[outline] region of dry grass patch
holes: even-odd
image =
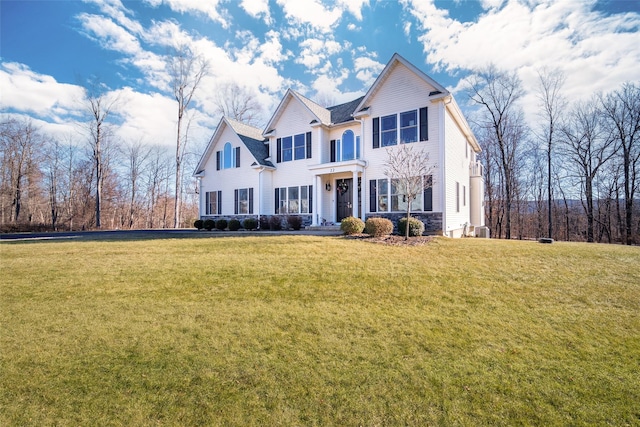
[[[520,425],[635,425],[640,423],[638,365],[640,358],[640,249],[630,247],[565,243],[546,245],[528,242],[438,238],[423,246],[374,245],[355,239],[301,236],[257,237],[106,242],[50,242],[1,244],[2,283],[0,289],[0,425]]]

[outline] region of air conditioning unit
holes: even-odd
[[[475,235],[476,237],[485,238],[490,238],[490,231],[488,227],[484,226],[478,226],[480,227],[475,227]]]

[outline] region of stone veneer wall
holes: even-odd
[[[206,215],[199,218],[204,221],[210,219],[216,221],[220,219],[224,219],[228,221],[232,219],[238,219],[242,225],[244,220],[248,218],[252,218],[259,222],[257,215]],[[302,218],[302,229],[312,224],[312,214],[301,214],[299,215],[290,215],[292,216],[298,216]],[[273,216],[281,217],[281,222],[284,230],[287,226],[287,221],[286,219],[288,215],[261,215],[262,218],[269,218]]]
[[[412,212],[410,216],[416,218],[424,223],[425,227],[424,235],[441,234],[442,232],[442,212]],[[368,218],[377,217],[386,218],[392,221],[394,228],[394,233],[398,233],[398,229],[397,224],[400,219],[406,217],[406,213],[385,213],[383,214],[374,214],[368,215]]]

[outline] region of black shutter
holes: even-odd
[[[310,185],[308,188],[309,207],[309,213],[313,213],[313,185]]]
[[[433,211],[432,190],[432,176],[430,175],[424,177],[426,183],[426,187],[423,192],[423,208],[425,212]]]
[[[221,195],[221,191],[218,191],[217,198],[217,214],[221,215],[221,208],[222,204]]]
[[[420,141],[427,141],[428,139],[428,111],[427,107],[422,107],[424,108],[420,108],[420,113],[419,111],[420,117],[419,116],[420,124],[420,132],[419,130],[420,136]]]
[[[376,180],[370,180],[370,190],[369,194],[370,198],[370,212],[377,212],[377,188],[376,184],[377,184]]]
[[[234,192],[234,214],[238,214],[238,189],[235,189]]]
[[[221,168],[221,151],[216,151],[216,170],[220,170]]]
[[[281,161],[281,138],[277,138],[277,163],[280,163]]]
[[[236,147],[235,150],[235,167],[238,168],[240,167],[240,147]]]
[[[330,143],[330,162],[335,162],[336,160],[336,140],[331,140]]]
[[[312,158],[312,134],[311,132],[307,132],[306,135],[306,158],[308,159]]]
[[[279,206],[279,201],[280,203],[279,196],[279,188],[275,188],[275,204],[274,208],[275,214],[278,214]]]
[[[380,146],[380,131],[379,118],[374,118],[373,121],[373,134],[372,132],[373,138],[373,148],[379,148]]]
[[[253,214],[253,188],[249,188],[249,196],[248,194],[249,200],[249,205],[248,209],[249,209],[248,213],[251,214]]]

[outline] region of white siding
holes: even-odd
[[[468,142],[449,113],[445,111],[445,146],[446,202],[446,228],[445,232],[454,237],[460,236],[463,230],[465,223],[470,223],[470,202],[469,204],[470,184],[469,172],[470,156],[466,155],[467,144]],[[457,208],[456,183],[459,183],[459,212],[456,212]],[[462,198],[466,197],[466,203]]]
[[[202,179],[201,210],[201,214],[204,215],[206,211],[204,205],[204,193],[212,191],[222,191],[222,215],[234,215],[234,190],[241,188],[254,188],[254,198],[257,193],[258,187],[258,172],[250,166],[255,160],[252,155],[237,135],[230,127],[225,125],[225,129],[220,134],[217,140],[212,147],[211,154],[205,164],[205,175]],[[229,141],[233,148],[240,147],[240,168],[234,167],[227,169],[216,170],[216,151],[223,151],[224,145]],[[257,212],[257,208],[254,201],[254,212]]]
[[[373,118],[414,110],[418,110],[423,107],[428,107],[428,141],[411,143],[429,153],[430,162],[434,167],[438,166],[440,144],[439,137],[439,112],[438,103],[433,103],[428,99],[428,95],[434,88],[402,64],[398,63],[376,93],[369,99],[370,115],[364,119],[365,137],[362,142],[365,158],[369,163],[366,173],[366,194],[367,198],[365,202],[366,212],[370,212],[368,197],[369,186],[369,180],[385,178],[384,171],[384,163],[387,158],[387,147],[382,147],[373,150]],[[438,212],[442,211],[440,192],[442,183],[437,178],[437,168],[433,175],[433,211]]]
[[[320,144],[317,131],[311,127],[310,123],[315,117],[308,108],[292,97],[289,102],[285,105],[281,114],[277,121],[273,123],[273,127],[276,131],[274,135],[270,137],[270,150],[271,158],[277,170],[273,172],[273,177],[270,198],[274,198],[274,188],[305,185],[314,185],[314,176],[308,169],[308,165],[319,164],[319,159],[315,158],[294,160],[286,162],[277,163],[277,138],[281,138],[309,132],[312,132],[312,151],[315,156],[317,152],[315,144]],[[271,207],[267,212],[269,214],[274,214],[274,200],[269,202]]]

